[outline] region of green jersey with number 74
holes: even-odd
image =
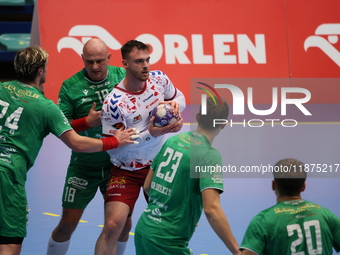
[[[58,137],[68,130],[72,129],[63,113],[53,101],[47,98],[35,87],[16,81],[0,83],[0,171],[8,173],[13,181],[25,185],[27,171],[32,167],[40,149],[44,138],[51,132]]]

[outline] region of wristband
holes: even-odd
[[[103,147],[102,151],[105,151],[117,148],[119,143],[118,144],[118,140],[114,135],[113,137],[101,138],[100,139],[103,143]]]
[[[153,138],[158,138],[153,136],[152,136],[148,130],[148,129],[140,133],[140,137],[143,142],[148,141]]]
[[[84,117],[79,119],[73,120],[71,124],[73,128],[76,132],[79,132],[84,131],[90,128],[92,128],[87,124],[86,120],[87,116]]]

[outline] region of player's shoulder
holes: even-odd
[[[116,99],[120,98],[121,100],[121,96],[126,95],[128,92],[125,90],[123,84],[122,86],[122,81],[115,85],[115,86],[112,90],[107,97],[112,98],[118,98]]]
[[[191,142],[190,137],[190,132],[182,132],[180,133],[169,137],[164,144],[164,147],[171,147],[183,153],[188,152],[190,153],[190,146]]]
[[[320,205],[316,203],[309,201],[305,200],[305,207],[307,207],[307,208],[319,211],[319,213],[321,212],[325,215],[335,215],[331,210]]]
[[[168,81],[169,79],[169,77],[163,72],[159,70],[154,70],[156,71],[150,71],[149,74],[149,78],[150,80],[154,80],[158,81],[160,80],[164,80]]]
[[[109,106],[115,104],[116,104],[124,98],[126,97],[126,92],[120,89],[117,88],[119,84],[115,86],[110,93],[106,96],[104,101],[104,105],[108,105]]]
[[[13,81],[15,80],[11,81],[6,81],[0,82],[0,87],[3,88],[1,87],[6,87],[7,89],[7,87],[12,85],[16,85],[17,83],[16,82],[18,81]]]
[[[57,110],[59,112],[60,110],[58,106],[56,105],[54,101],[50,99],[45,97],[44,95],[39,93],[39,96],[38,96],[34,94],[34,98],[35,96],[37,100],[30,100],[30,104],[31,102],[33,107],[33,104],[36,109],[37,107],[41,110],[39,110],[40,114],[47,113],[45,114],[49,114]],[[38,92],[37,93],[38,95]]]
[[[150,77],[155,76],[165,76],[167,75],[163,72],[159,70],[153,70],[155,71],[150,71],[149,74]]]
[[[149,84],[153,84],[155,85],[164,87],[170,84],[172,84],[170,78],[163,72],[159,70],[154,70],[156,71],[150,71],[149,73],[149,77],[148,82]]]
[[[54,106],[58,108],[60,108],[57,105],[52,99],[45,97],[46,96],[42,94],[39,90],[34,90],[38,93],[37,94],[41,95],[39,97],[35,96],[36,97],[40,100],[40,102],[44,104],[49,106],[50,107],[54,107]]]
[[[190,132],[188,131],[184,132],[182,132],[178,134],[174,135],[171,136],[167,138],[166,143],[170,144],[171,143],[175,142],[176,143],[188,143],[188,148],[190,145]]]
[[[123,74],[127,73],[126,72],[126,70],[124,68],[115,66],[108,65],[108,68],[109,72]]]
[[[75,86],[73,85],[80,83],[78,82],[83,82],[85,79],[84,69],[83,69],[79,71],[70,77],[65,80],[64,81],[62,85],[63,86]]]
[[[124,68],[120,67],[112,66],[108,66],[108,74],[109,74],[106,80],[111,82],[113,86],[112,88],[124,78],[126,74],[126,70]]]
[[[276,221],[275,215],[273,214],[275,205],[260,211],[252,217],[251,222],[251,224],[258,224],[262,226],[263,227],[268,223],[272,221],[272,220]]]

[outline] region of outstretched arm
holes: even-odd
[[[209,188],[202,191],[202,196],[204,211],[209,223],[215,232],[228,248],[233,254],[241,255],[241,252],[238,250],[239,246],[230,228],[228,221],[224,212],[220,204],[220,196],[218,190]]]
[[[251,251],[245,249],[240,253],[243,255],[256,255],[258,254]]]
[[[123,145],[137,143],[132,140],[139,136],[134,129],[131,128],[124,131],[122,127],[121,129],[116,132],[115,136],[101,139],[96,139],[78,135],[73,129],[69,130],[62,134],[59,138],[71,149],[76,152],[89,152],[87,153],[96,152],[100,152],[100,151],[113,149]]]

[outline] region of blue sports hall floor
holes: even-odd
[[[340,218],[340,187],[339,183],[340,169],[335,173],[336,164],[340,164],[340,127],[339,123],[299,123],[295,128],[285,128],[279,125],[272,127],[268,125],[258,128],[238,126],[231,127],[227,126],[213,144],[223,153],[223,164],[235,166],[248,165],[273,164],[280,159],[290,157],[296,158],[308,164],[321,164],[333,167],[333,173],[328,172],[321,174],[315,171],[309,174],[306,191],[301,194],[304,199],[317,203],[331,210]],[[60,220],[62,190],[70,153],[69,149],[60,141],[50,134],[46,139],[34,166],[28,173],[27,190],[30,210],[29,217],[28,234],[24,241],[22,255],[45,254],[47,243],[51,233]],[[221,197],[222,204],[236,239],[240,243],[249,222],[258,212],[275,204],[275,198],[274,193],[271,189],[271,177],[265,177],[244,175],[230,178],[226,175],[224,182],[225,190]],[[98,192],[96,196],[87,208],[72,238],[68,254],[75,255],[82,255],[93,254],[95,243],[102,229],[103,219],[103,200]],[[199,224],[189,245],[195,255],[217,255],[230,253],[210,227],[203,213]],[[133,239],[134,226],[146,205],[142,195],[137,202],[133,217],[133,227],[131,231],[128,245],[125,255],[135,255]],[[186,124],[181,131],[186,131],[190,129],[190,125]]]

